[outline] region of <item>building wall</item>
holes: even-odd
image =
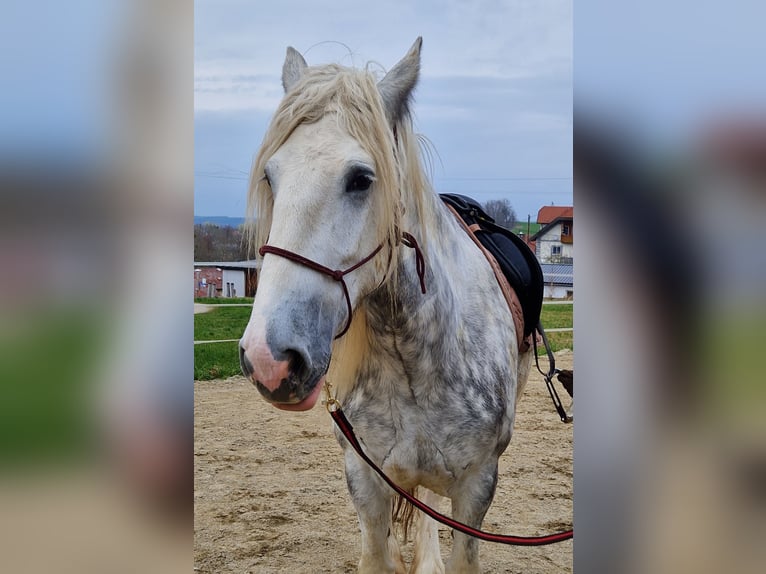
[[[223,284],[223,270],[215,267],[194,267],[194,297],[207,297],[211,296],[215,297],[222,296]],[[242,292],[245,292],[243,287]]]
[[[565,299],[573,297],[573,287],[571,286],[552,285],[546,284],[544,286],[544,290],[543,297],[547,299]]]
[[[542,235],[538,236],[536,240],[536,254],[540,262],[545,263],[557,262],[562,258],[568,258],[573,259],[573,253],[574,249],[573,244],[563,243],[561,241],[562,224],[558,223]],[[553,255],[552,252],[554,246],[560,247],[560,255]]]
[[[238,269],[223,269],[222,290],[221,297],[241,297],[245,296],[245,274],[244,270]]]

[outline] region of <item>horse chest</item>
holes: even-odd
[[[399,386],[394,387],[379,383],[375,392],[359,387],[348,398],[345,410],[368,453],[391,478],[405,488],[421,485],[445,494],[453,483],[484,464],[488,454],[496,452],[500,443],[508,443],[511,422],[504,411],[486,410],[476,413],[473,405],[457,399],[451,393],[436,393],[426,402],[416,400],[412,392]]]

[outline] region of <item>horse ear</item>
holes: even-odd
[[[290,45],[287,49],[285,61],[283,65],[282,76],[282,84],[285,92],[288,92],[300,79],[304,71],[308,66],[305,60],[301,54]]]
[[[409,105],[413,90],[418,80],[420,68],[420,54],[422,43],[422,37],[418,37],[403,59],[396,64],[378,83],[378,89],[382,98],[387,117],[393,125],[409,113]]]

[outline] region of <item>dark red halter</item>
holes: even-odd
[[[283,257],[327,276],[340,283],[342,287],[348,310],[347,322],[344,328],[334,339],[340,338],[348,331],[352,318],[352,305],[344,276],[357,269],[372,259],[383,247],[382,243],[367,256],[352,266],[344,270],[334,270],[291,251],[266,244],[259,249],[259,254],[263,256],[268,253]],[[417,242],[413,236],[405,232],[402,236],[402,244],[415,250],[416,256],[416,268],[422,293],[426,292],[424,276],[425,272],[425,262],[421,251]]]

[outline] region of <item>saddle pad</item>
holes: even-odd
[[[523,317],[523,339],[533,333],[539,322],[543,298],[543,273],[537,258],[523,240],[509,230],[495,223],[493,218],[486,214],[480,204],[472,198],[456,194],[439,194],[442,201],[456,213],[465,224],[466,229],[494,259],[519,300]]]

